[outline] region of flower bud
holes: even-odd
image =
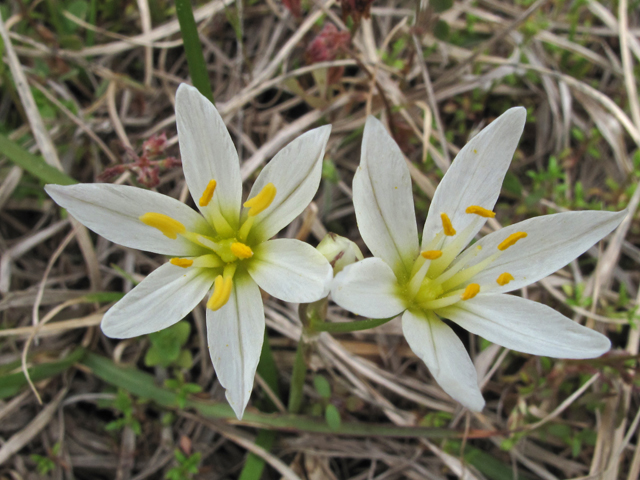
[[[364,258],[358,246],[352,241],[346,238],[333,233],[328,233],[323,239],[317,247],[317,249],[329,262],[333,268],[335,275],[347,266]]]

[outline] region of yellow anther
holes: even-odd
[[[177,266],[184,268],[186,268],[190,267],[194,263],[193,260],[184,258],[172,258],[170,261],[171,264]]]
[[[503,242],[498,245],[498,250],[503,251],[512,246],[521,239],[525,238],[529,235],[525,232],[517,232],[510,235]]]
[[[222,275],[218,275],[215,280],[213,293],[207,303],[207,308],[214,311],[218,310],[228,302],[233,285],[232,276],[222,278],[224,277]]]
[[[267,183],[258,194],[244,203],[243,206],[250,209],[248,215],[252,217],[257,215],[269,207],[275,198],[276,192],[276,187],[271,183]]]
[[[148,226],[153,227],[161,231],[166,236],[172,239],[176,239],[178,234],[186,233],[186,229],[184,225],[178,221],[164,214],[152,212],[149,212],[139,217],[139,220]]]
[[[421,256],[426,259],[429,260],[433,260],[438,258],[442,256],[442,251],[440,250],[429,250],[421,252]]]
[[[500,274],[496,281],[500,286],[502,286],[507,285],[510,281],[514,280],[514,278],[510,273],[506,272],[505,272],[501,274]]]
[[[456,234],[456,230],[453,227],[451,221],[446,213],[441,213],[441,218],[443,226],[444,234],[447,236],[453,236]]]
[[[463,300],[468,300],[474,297],[478,294],[480,290],[480,286],[476,283],[473,283],[468,285],[465,289],[465,291],[461,294],[460,298]]]
[[[199,201],[199,206],[204,207],[208,205],[212,199],[217,184],[216,180],[210,180],[203,193]]]
[[[495,217],[496,213],[492,211],[479,206],[473,205],[467,208],[465,212],[468,214],[475,214],[485,218],[491,218]]]
[[[253,251],[249,246],[239,242],[233,242],[230,247],[231,253],[240,259],[245,259],[249,258],[253,256]]]

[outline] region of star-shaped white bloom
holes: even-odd
[[[210,355],[220,382],[226,389],[226,397],[240,419],[250,397],[264,336],[265,320],[260,288],[280,300],[299,303],[316,301],[328,294],[333,271],[326,259],[310,245],[294,239],[270,239],[304,210],[313,198],[319,186],[323,157],[331,126],[324,126],[305,133],[281,150],[261,172],[244,205],[238,155],[222,119],[213,105],[194,88],[183,84],[178,89],[176,97],[177,126],[184,173],[188,187],[200,213],[173,198],[140,188],[112,184],[46,185],[46,191],[54,200],[87,227],[111,241],[124,246],[170,256],[171,260],[154,271],[105,314],[101,326],[107,337],[130,338],[167,328],[185,316],[212,290],[207,303],[206,318]]]
[[[604,336],[574,322],[547,306],[504,293],[518,289],[542,279],[565,265],[613,230],[623,219],[625,212],[580,211],[543,216],[527,220],[492,233],[467,247],[493,212],[501,186],[524,126],[526,115],[525,108],[512,108],[471,140],[459,153],[436,190],[424,227],[422,243],[419,247],[410,176],[401,151],[378,120],[369,116],[365,126],[360,166],[353,180],[353,198],[358,226],[363,239],[375,256],[349,266],[336,276],[332,286],[332,298],[339,306],[361,315],[376,318],[392,317],[402,313],[403,332],[412,350],[423,360],[438,383],[450,396],[472,410],[480,411],[485,404],[478,386],[476,371],[459,337],[440,318],[446,318],[469,331],[497,344],[525,353],[563,358],[593,358],[610,349],[610,341]]]

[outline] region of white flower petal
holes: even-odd
[[[253,389],[254,379],[264,338],[265,320],[262,300],[258,286],[246,273],[238,272],[233,280],[234,286],[228,302],[217,311],[207,309],[206,316],[208,343],[212,362],[220,383],[226,390],[226,398],[239,419],[241,419]]]
[[[511,295],[497,294],[478,295],[470,300],[461,302],[438,312],[467,330],[497,344],[519,352],[551,357],[580,359],[597,357],[610,350],[610,342],[607,337],[573,321],[546,305]]]
[[[185,177],[194,202],[207,218],[211,209],[217,205],[229,224],[234,228],[238,225],[242,196],[242,183],[240,175],[238,155],[229,133],[215,106],[195,88],[181,83],[176,94],[176,119],[181,156]],[[207,207],[199,207],[199,200],[211,180],[216,180],[217,184],[213,198]]]
[[[413,311],[407,310],[402,317],[402,326],[404,335],[411,349],[426,364],[434,378],[443,390],[454,399],[472,411],[480,411],[484,408],[485,402],[479,389],[476,370],[463,344],[453,330],[431,312]]]
[[[353,199],[358,226],[363,239],[373,254],[382,259],[400,276],[408,276],[411,270],[412,264],[418,254],[417,230],[410,174],[403,155],[398,146],[380,122],[373,117],[368,116],[364,131],[360,165],[353,179]]]
[[[348,266],[335,277],[331,287],[331,294],[333,301],[342,307],[354,313],[372,318],[384,318],[396,316],[404,311],[406,307],[400,293],[396,276],[389,266],[381,259],[372,257]]]
[[[272,237],[304,211],[315,195],[319,186],[325,149],[331,130],[331,125],[325,125],[305,133],[291,142],[281,150],[276,155],[266,166],[255,181],[248,198],[252,198],[262,191],[264,186],[271,183],[276,187],[276,195],[270,206],[257,216],[248,241],[255,242],[264,241]]]
[[[483,248],[470,265],[474,264],[499,251],[496,247],[511,234],[517,232],[525,232],[528,236],[507,249],[484,270],[475,276],[472,281],[481,285],[489,287],[491,293],[503,293],[517,289],[535,282],[553,273],[583,253],[594,244],[613,230],[625,218],[626,212],[579,211],[562,213],[532,218],[492,233],[469,248],[475,248],[478,244]],[[502,287],[496,283],[497,277],[505,272],[510,273],[515,279]]]
[[[129,338],[151,333],[164,329],[178,322],[190,312],[203,298],[211,287],[214,278],[209,269],[193,268],[183,268],[166,263],[155,270],[105,313],[101,325],[101,329],[106,336],[113,338]]]
[[[135,187],[111,184],[82,184],[63,186],[49,184],[45,186],[46,192],[60,205],[84,225],[93,231],[113,242],[131,248],[172,256],[187,256],[200,254],[202,249],[179,235],[174,239],[167,237],[159,230],[142,223],[138,218],[144,214],[151,212],[164,214],[182,223],[190,231],[208,235],[213,232],[203,217],[191,208],[171,197],[154,192]]]
[[[424,227],[422,244],[424,249],[442,228],[441,213],[446,213],[451,220],[454,228],[460,233],[472,222],[479,218],[475,215],[464,213],[468,206],[475,205],[492,210],[498,198],[502,184],[523,130],[526,119],[526,110],[522,107],[516,107],[508,110],[468,142],[458,154],[436,190]],[[481,229],[486,220],[481,219],[470,234],[469,241]],[[451,242],[456,237],[446,237],[445,245]]]
[[[271,295],[285,301],[299,303],[315,301],[327,296],[333,275],[331,266],[323,255],[310,245],[295,239],[275,239],[260,244],[255,248],[253,257],[247,261],[247,269],[254,281],[264,290]]]

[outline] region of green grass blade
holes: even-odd
[[[4,135],[0,134],[0,153],[8,157],[14,163],[41,180],[46,183],[65,185],[69,185],[78,183],[77,181],[55,168],[45,163],[43,159],[30,153]]]
[[[62,360],[36,365],[28,369],[32,381],[37,382],[44,379],[52,377],[68,369],[82,359],[86,352],[83,348],[78,348]],[[23,387],[27,385],[27,380],[22,371],[0,377],[0,399],[7,398],[18,394]]]
[[[200,92],[213,103],[215,103],[201,44],[199,38],[190,0],[176,0],[175,5],[178,19],[182,36],[190,74],[193,84]]]
[[[250,452],[245,462],[245,464],[239,477],[237,478],[240,480],[259,480],[262,476],[265,465],[265,460],[258,456]],[[267,451],[271,449],[277,436],[277,432],[275,431],[263,429],[259,431],[254,443]]]

